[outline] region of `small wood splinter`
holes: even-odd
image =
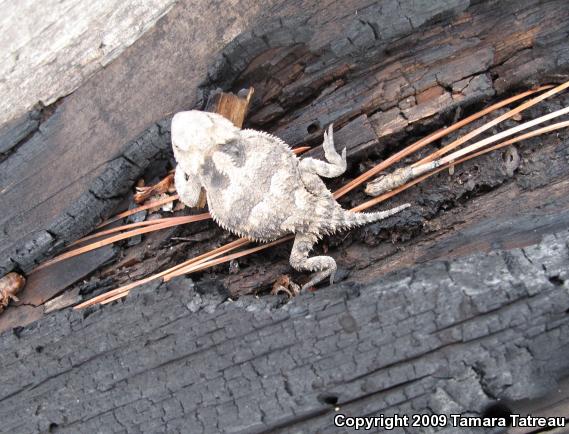
[[[372,196],[376,196],[395,189],[420,176],[438,167],[442,164],[440,159],[417,167],[408,166],[396,169],[393,173],[381,176],[370,182],[366,186],[365,193]]]
[[[274,283],[271,291],[271,295],[276,295],[283,292],[291,299],[295,297],[300,293],[301,287],[297,284],[293,282],[289,276],[285,275],[280,275]]]
[[[134,196],[134,200],[138,205],[142,204],[152,196],[167,193],[172,186],[174,182],[174,174],[169,174],[163,179],[158,183],[151,186],[136,187],[137,192]]]
[[[11,299],[12,300],[18,303],[19,299],[16,295],[21,291],[25,284],[26,280],[24,277],[19,274],[14,272],[11,272],[6,275],[0,279],[0,313],[3,312],[8,305]]]

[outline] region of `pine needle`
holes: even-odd
[[[243,238],[241,238],[198,256],[190,259],[168,269],[154,275],[132,282],[88,300],[74,307],[74,309],[79,309],[99,303],[126,291],[127,293],[130,289],[159,278],[175,271],[190,264],[195,263],[203,259],[207,259],[217,255],[225,253],[247,244],[249,241]]]
[[[456,140],[419,161],[413,165],[416,166],[437,159],[474,137],[505,120],[510,118],[546,99],[568,88],[569,86],[569,81],[555,87],[507,112],[465,135]]]
[[[312,149],[310,146],[301,146],[303,147],[299,147],[292,149],[292,152],[296,155],[300,155],[309,150]]]
[[[403,149],[367,171],[345,185],[334,193],[334,198],[339,198],[360,185],[367,180],[398,162],[404,158],[421,149],[425,146],[436,141],[486,115],[507,105],[531,95],[553,87],[549,85],[530,90],[521,93],[494,104],[454,124],[446,128],[443,128],[435,132]]]
[[[198,261],[193,260],[193,263],[189,264],[192,260],[186,262],[184,267],[171,272],[167,274],[155,275],[152,280],[161,276],[165,283],[175,277],[186,274],[199,271],[257,252],[293,239],[292,234],[283,238],[279,239],[267,244],[264,244],[217,259],[214,258],[226,252],[221,252],[214,255],[210,255],[202,260]],[[111,297],[96,300],[97,297],[89,300],[90,304],[75,305],[74,309],[80,309],[97,303],[106,304],[124,297],[128,295],[133,286],[127,285],[102,295],[107,295],[112,292]],[[251,241],[241,238],[235,242],[241,242],[240,245],[248,244]],[[139,285],[148,282],[147,278],[140,281]]]
[[[113,243],[117,241],[123,240],[134,236],[143,234],[166,228],[180,225],[180,223],[176,221],[167,221],[146,227],[137,229],[113,236],[107,238],[72,250],[64,253],[54,258],[43,263],[34,269],[33,272],[35,272],[46,267],[69,258],[88,252]],[[188,220],[187,222],[204,220],[210,218],[209,213],[202,214],[191,216],[187,216]]]
[[[434,154],[445,153],[469,139],[484,131],[494,125],[555,94],[569,86],[569,81],[552,89],[551,85],[542,86],[531,90],[526,91],[492,105],[448,127],[431,134],[390,157],[334,192],[334,197],[338,198],[355,188],[376,174],[388,168],[397,162],[427,145],[474,121],[487,114],[518,100],[546,89],[551,90],[527,102],[486,124],[422,160],[424,162],[431,161]],[[173,195],[121,213],[100,224],[98,228],[103,227],[122,218],[132,215],[144,210],[165,204],[178,199],[178,195]],[[65,253],[41,265],[37,269],[41,268],[72,256],[63,257]],[[293,152],[298,155],[310,149],[308,146],[295,148]],[[162,229],[163,227],[152,224],[152,229],[141,233],[146,233]],[[78,241],[80,242],[100,236],[94,234]],[[130,237],[140,234],[132,230]],[[76,254],[82,254],[89,249]],[[414,164],[419,165],[420,162]]]
[[[395,189],[385,193],[361,204],[352,209],[352,211],[362,211],[382,202],[392,197],[397,195],[403,191],[452,166],[460,164],[471,159],[510,145],[526,139],[534,137],[556,130],[569,127],[569,121],[564,121],[544,127],[540,129],[526,133],[485,149],[451,162],[446,163],[432,171],[413,180]]]
[[[154,208],[174,201],[180,198],[177,193],[173,195],[149,203],[123,212],[116,215],[101,223],[97,228],[98,229],[108,225],[123,218],[151,208]]]
[[[257,252],[293,239],[294,235],[288,235],[280,239],[239,252],[213,260],[213,256],[208,257],[211,260],[192,264],[192,265],[177,270],[164,276],[164,281],[167,282],[173,278],[181,275],[199,271],[223,263]]]
[[[489,144],[493,143],[517,133],[525,130],[563,115],[569,113],[569,107],[564,108],[553,112],[514,127],[475,143],[446,156],[440,159],[441,163],[449,163],[453,160],[457,159],[472,152],[484,147]]]
[[[119,226],[111,228],[110,229],[97,232],[79,239],[69,244],[68,248],[69,247],[85,242],[92,239],[129,229],[132,229],[138,227],[150,226],[161,223],[166,222],[171,222],[178,221],[178,224],[183,224],[188,223],[195,220],[191,218],[195,216],[178,216],[176,217],[171,217],[161,218],[139,222],[132,223]]]
[[[563,115],[569,113],[569,107],[565,107],[548,114],[508,129],[472,144],[441,158],[420,164],[415,164],[407,168],[403,168],[390,174],[370,182],[366,188],[366,193],[376,196],[406,183],[411,180],[444,164],[449,163],[463,156],[481,149],[490,144],[515,134]]]

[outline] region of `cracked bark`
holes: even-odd
[[[567,272],[569,231],[549,235],[534,246],[427,264],[387,275],[379,282],[363,285],[347,282],[313,294],[306,293],[284,306],[275,306],[275,299],[244,297],[233,303],[184,277],[166,284],[147,286],[122,304],[86,312],[60,311],[42,322],[13,334],[5,334],[0,342],[0,361],[4,368],[0,411],[3,432],[31,432],[51,428],[57,432],[132,430],[172,432],[203,425],[205,431],[217,425],[220,431],[245,432],[270,432],[280,429],[300,429],[307,432],[333,431],[332,419],[337,405],[343,413],[356,415],[419,411],[429,407],[433,412],[480,414],[498,398],[515,408],[515,401],[545,392],[569,368],[565,354],[569,326]],[[65,390],[74,390],[74,399],[68,400]],[[485,269],[483,278],[476,272]]]

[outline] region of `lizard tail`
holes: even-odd
[[[385,219],[409,207],[411,204],[405,204],[388,210],[369,213],[360,213],[347,210],[338,207],[333,214],[330,220],[334,231],[336,230],[347,229],[364,225],[370,223]]]

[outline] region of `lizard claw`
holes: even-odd
[[[330,275],[329,280],[330,278],[330,285],[333,285],[334,283],[335,276],[336,272],[336,270],[334,270]]]
[[[333,138],[333,124],[330,124],[327,131],[324,132],[323,148],[326,160],[330,163],[344,168],[344,171],[347,165],[346,154],[346,149],[342,150],[342,155],[338,154],[335,148]]]

